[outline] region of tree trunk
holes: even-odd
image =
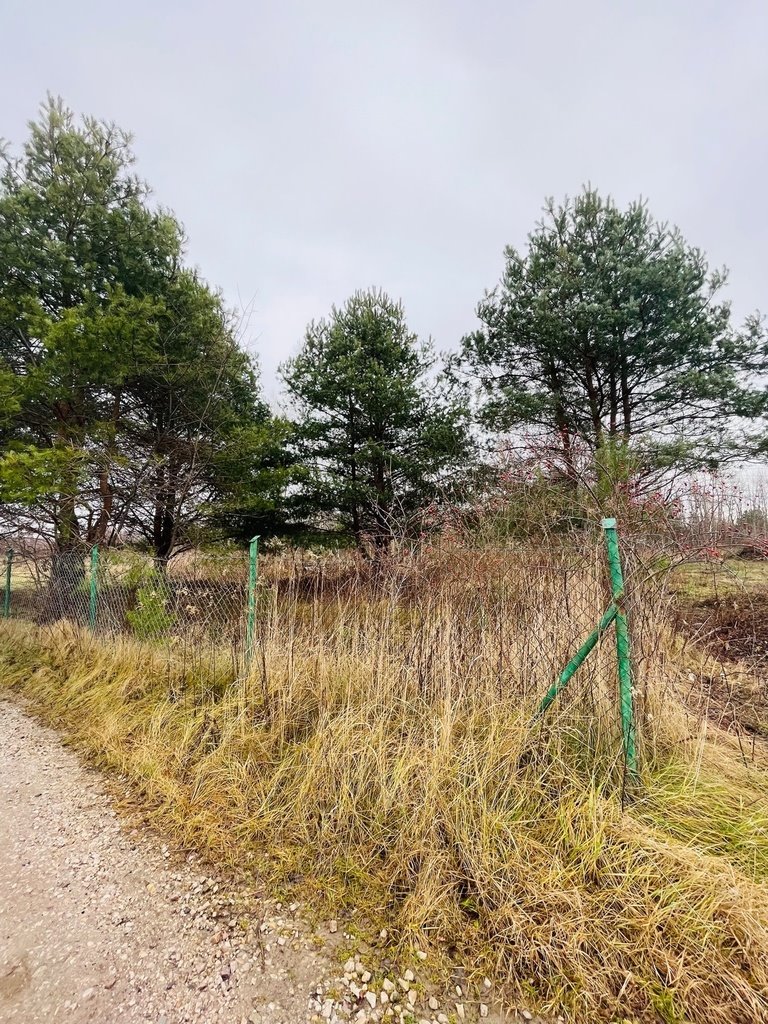
[[[171,462],[166,466],[158,466],[155,476],[155,502],[153,522],[153,545],[155,565],[161,571],[165,571],[176,541],[176,470]]]
[[[603,427],[598,393],[590,360],[586,368],[585,383],[590,411],[590,415],[595,442],[595,446],[598,450],[603,445]]]
[[[55,551],[52,555],[48,589],[43,603],[42,620],[48,622],[64,618],[84,623],[87,614],[85,588],[86,573],[85,568],[86,545],[82,541],[76,513],[76,501],[74,495],[62,495],[59,500],[59,506],[54,524]]]
[[[630,441],[632,430],[632,410],[631,391],[629,381],[629,373],[626,354],[622,352],[620,367],[621,389],[622,414],[623,418],[623,438],[626,443]]]
[[[356,435],[355,430],[354,406],[351,394],[348,400],[347,424],[349,447],[349,467],[352,496],[350,511],[353,535],[355,539],[356,546],[362,551],[364,546],[361,511],[358,498],[357,489],[358,478],[357,469]]]
[[[556,430],[561,442],[563,458],[565,465],[565,478],[569,489],[575,490],[578,484],[578,480],[573,447],[573,434],[568,420],[562,386],[555,365],[551,364],[548,368],[549,385],[554,401],[554,413]]]
[[[114,496],[109,478],[109,472],[106,468],[99,472],[99,492],[101,503],[98,517],[95,525],[89,537],[92,543],[102,544],[105,540],[107,531],[111,521]]]
[[[609,380],[609,403],[610,407],[609,412],[609,435],[613,438],[617,435],[618,431],[619,399],[616,376],[614,372],[611,372]]]

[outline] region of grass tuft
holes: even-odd
[[[17,622],[3,624],[0,669],[4,683],[24,693],[54,723],[65,726],[97,762],[127,775],[169,832],[235,865],[252,860],[280,884],[298,887],[328,909],[356,906],[375,930],[385,925],[407,950],[415,944],[502,978],[510,999],[535,997],[539,1010],[566,1013],[572,1021],[620,1020],[757,1024],[768,1019],[768,813],[765,757],[746,764],[736,742],[692,715],[679,695],[688,684],[658,603],[637,608],[643,786],[624,808],[613,653],[606,641],[543,723],[531,729],[531,714],[556,673],[600,615],[603,592],[588,572],[569,578],[563,600],[563,568],[553,560],[487,581],[479,568],[468,585],[423,571],[428,584],[401,578],[376,590],[308,595],[278,587],[262,603],[257,657],[248,678],[208,677],[199,663],[193,678],[176,654],[118,638],[107,643],[63,624],[43,631]]]

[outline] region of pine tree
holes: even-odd
[[[402,305],[378,290],[356,292],[341,308],[333,308],[329,318],[309,324],[301,353],[283,368],[283,377],[298,412],[297,435],[300,456],[308,469],[303,492],[316,517],[330,516],[362,546],[369,540],[377,549],[411,528],[415,512],[453,490],[467,465],[471,449],[465,406],[448,392],[444,375],[435,372],[435,360],[428,345],[421,345],[407,326]]]

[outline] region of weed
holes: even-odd
[[[461,962],[500,979],[512,1004],[518,999],[577,1021],[654,1020],[757,1024],[768,1017],[768,860],[765,757],[746,765],[735,740],[713,728],[681,698],[689,676],[660,600],[634,605],[643,688],[641,715],[642,791],[624,808],[619,798],[622,771],[612,649],[603,643],[546,720],[531,730],[531,713],[556,672],[596,620],[604,594],[585,570],[571,577],[555,558],[518,568],[491,555],[466,556],[466,566],[419,563],[387,585],[301,597],[298,580],[275,589],[258,623],[258,653],[251,676],[225,676],[219,666],[211,686],[201,657],[193,683],[176,653],[124,638],[107,644],[69,625],[42,630],[13,621],[1,625],[0,672],[99,762],[129,776],[169,833],[233,864],[251,863],[286,892],[296,892],[333,916],[358,908],[351,928],[387,929],[396,950],[429,949],[431,966],[442,963],[449,948]],[[503,582],[484,588],[490,564],[503,566]]]

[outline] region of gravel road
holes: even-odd
[[[480,1024],[547,1023],[523,1008],[504,1016],[494,1001],[490,980],[471,990],[460,967],[449,988],[436,990],[430,979],[427,952],[415,950],[414,969],[402,971],[333,922],[315,932],[306,923],[297,904],[287,906],[207,876],[194,853],[184,858],[162,845],[163,840],[117,815],[101,775],[85,767],[54,731],[43,727],[16,704],[0,699],[0,1024],[111,1023],[280,1024]],[[358,951],[340,967],[338,943]]]
[[[134,831],[115,812],[98,774],[84,767],[52,731],[38,724],[15,705],[0,700],[0,1021],[27,1024],[56,1021],[130,1024],[147,1021],[163,1024],[219,1022],[304,1022],[317,1012],[316,988],[333,968],[315,948],[294,907],[252,901],[245,912],[213,879],[207,878],[193,858],[176,858],[156,838]]]

